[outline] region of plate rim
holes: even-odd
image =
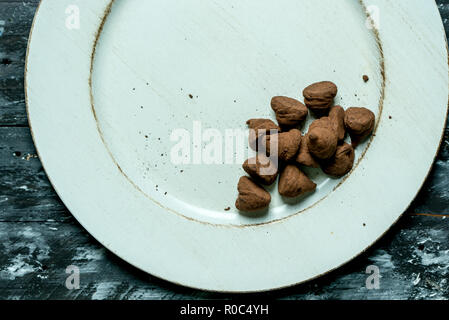
[[[114,254],[134,267],[157,278],[182,286],[203,291],[223,293],[245,293],[275,291],[296,286],[316,279],[332,272],[351,262],[375,245],[384,235],[390,231],[407,211],[408,207],[399,216],[386,230],[365,249],[336,267],[309,279],[287,285],[268,289],[243,291],[239,290],[235,291],[231,290],[217,290],[192,286],[188,284],[176,282],[154,274],[144,269],[125,258],[111,248],[92,233],[89,228],[85,226],[77,216],[66,206],[68,211],[72,214],[77,221],[94,238],[103,246]],[[28,90],[28,83],[27,81],[30,45],[31,44],[33,32],[40,8],[44,0],[40,0],[37,6],[29,34],[25,61],[24,84],[26,111],[31,134],[37,153],[51,185],[62,201],[60,193],[53,182],[51,177],[48,173],[37,146],[35,135],[33,131],[31,121],[29,109]],[[442,130],[441,137],[431,164],[413,199],[415,199],[430,175],[444,139],[444,135],[449,113],[449,95],[448,97],[448,104],[446,107],[446,116]],[[96,46],[98,40],[101,36],[101,30],[106,20],[110,10],[115,0],[103,0],[110,1],[96,38],[92,56],[92,67],[94,59]],[[446,36],[445,38],[447,55],[449,60],[449,52]],[[266,223],[262,223],[262,225],[280,221],[274,220]],[[255,225],[244,225],[241,227],[252,227]],[[359,0],[360,4],[364,4],[364,0]],[[205,222],[194,220],[203,224]],[[437,4],[433,2],[437,10]],[[293,214],[294,216],[303,211]],[[375,124],[378,125],[381,119]],[[222,226],[213,224],[213,226]],[[281,220],[287,219],[283,217]],[[89,81],[92,81],[90,76]],[[360,158],[360,162],[363,158],[363,157]],[[92,76],[92,69],[90,74]],[[182,215],[185,218],[189,218]],[[440,15],[441,23],[442,20]]]

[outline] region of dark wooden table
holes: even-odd
[[[52,188],[37,156],[31,137],[25,108],[23,83],[24,63],[28,35],[38,0],[0,0],[0,299],[200,299],[231,298],[232,296],[197,291],[177,286],[150,276],[132,267],[105,249],[88,234],[69,213]],[[397,225],[390,230],[385,237],[366,253],[337,271],[315,281],[288,289],[264,294],[262,296],[286,299],[449,299],[449,217],[444,213],[449,213],[449,127],[445,133],[445,138],[431,174],[417,198]],[[80,290],[68,290],[65,285],[67,276],[66,269],[70,264],[80,267]],[[366,268],[372,264],[380,269],[380,288],[371,290],[366,288]],[[449,0],[438,0],[438,4],[447,32],[449,28]]]

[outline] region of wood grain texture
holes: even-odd
[[[24,86],[24,67],[28,37],[34,13],[37,7],[38,1],[8,1],[4,2],[0,2],[0,35],[0,119],[0,126],[10,125],[15,126],[27,126],[27,119],[25,109]]]
[[[202,299],[233,298],[229,295],[209,293],[183,288],[154,278],[130,266],[106,250],[93,239],[77,223],[44,222],[12,223],[0,223],[0,298],[7,299],[185,299]],[[449,292],[447,284],[449,257],[449,226],[446,219],[429,217],[417,217],[407,216],[385,236],[376,246],[348,265],[318,280],[288,289],[260,295],[264,297],[287,299],[447,299]],[[64,285],[66,277],[65,268],[71,264],[80,267],[80,290],[67,290]],[[379,290],[369,290],[364,286],[367,276],[365,272],[368,265],[379,266],[381,277]]]
[[[0,299],[180,299],[231,298],[232,296],[201,292],[179,287],[154,278],[130,266],[102,247],[77,223],[61,202],[51,186],[36,155],[27,123],[24,100],[23,81],[24,60],[29,29],[38,0],[28,1],[0,1],[0,21],[4,21],[3,30],[0,37],[0,255]],[[447,128],[439,155],[426,183],[404,217],[382,240],[366,253],[344,267],[318,280],[289,289],[265,294],[263,296],[285,299],[449,299],[448,277],[449,257],[449,220],[441,215],[449,213],[449,182],[446,178],[449,173],[449,128]],[[70,265],[79,266],[81,273],[81,290],[68,290],[64,285],[66,277],[65,268]],[[382,277],[379,290],[366,290],[365,283],[367,276],[364,272],[369,264],[379,266]],[[437,1],[447,31],[449,31],[449,1]],[[415,216],[414,213],[429,213],[437,216]]]

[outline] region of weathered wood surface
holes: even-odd
[[[27,122],[24,99],[23,82],[24,63],[28,33],[38,1],[0,1],[0,44],[0,299],[180,299],[229,298],[233,296],[201,292],[176,286],[150,276],[130,266],[103,248],[77,223],[61,202],[51,186],[36,155]],[[404,217],[383,239],[367,252],[344,267],[318,280],[288,289],[261,295],[284,299],[449,299],[449,218],[443,215],[449,212],[449,128],[447,128],[442,146],[434,167],[422,190]],[[81,273],[80,290],[68,290],[64,285],[67,275],[64,270],[70,265],[79,266]],[[365,271],[368,265],[376,265],[381,270],[380,290],[368,290],[365,285],[366,277]],[[447,31],[449,31],[449,0],[437,1]],[[432,215],[415,215],[423,212]]]

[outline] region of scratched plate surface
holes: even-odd
[[[379,30],[367,27],[367,3],[356,1],[343,1],[337,6],[334,1],[232,1],[113,1],[80,1],[81,20],[79,30],[68,27],[65,15],[51,14],[67,7],[67,1],[41,3],[30,42],[27,70],[27,102],[35,143],[48,175],[65,204],[86,229],[109,249],[132,264],[159,277],[188,286],[217,291],[257,291],[283,287],[307,280],[334,269],[363,251],[384,233],[405,209],[416,194],[428,172],[440,142],[447,106],[447,54],[441,21],[434,3],[373,1],[370,9],[381,15]],[[191,134],[192,143],[196,125],[223,133],[227,129],[241,129],[248,118],[273,117],[268,104],[273,95],[285,95],[300,98],[301,88],[318,80],[333,80],[340,89],[336,102],[345,106],[367,106],[376,113],[378,124],[375,137],[357,149],[357,166],[345,181],[329,179],[318,171],[308,172],[319,185],[317,192],[297,204],[285,204],[275,191],[269,213],[253,218],[233,210],[237,180],[243,173],[237,160],[234,164],[174,163],[171,153],[174,145],[172,134],[178,129]],[[207,143],[191,144],[191,152],[207,149]],[[406,51],[397,41],[398,34],[410,46]],[[361,81],[364,74],[371,76],[368,84]],[[399,23],[405,17],[414,27]],[[409,68],[417,59],[423,64]],[[55,67],[48,71],[49,60]]]

